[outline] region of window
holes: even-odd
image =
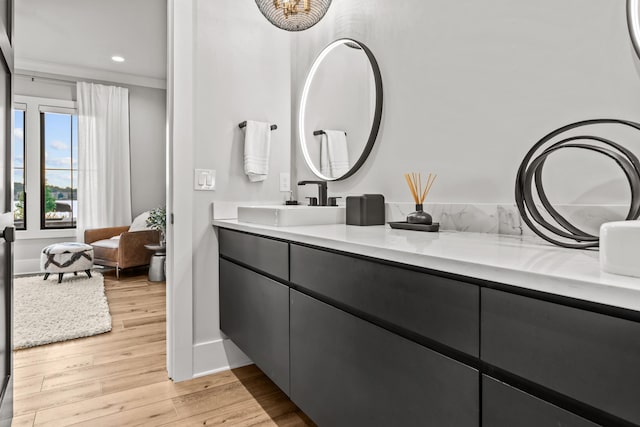
[[[14,225],[17,230],[26,230],[26,201],[25,178],[25,111],[23,106],[16,106],[14,113],[14,118],[13,149],[14,153],[13,166],[13,195],[14,217]]]
[[[77,115],[69,113],[53,112],[40,112],[41,148],[41,201],[40,205],[41,217],[41,229],[75,228],[77,215],[78,148],[77,129],[78,128]]]
[[[14,127],[13,144],[13,194],[14,222],[20,239],[64,238],[76,236],[78,163],[78,130],[77,105],[75,101],[28,96],[15,95],[13,114]]]

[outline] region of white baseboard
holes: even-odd
[[[32,259],[14,260],[14,275],[33,274],[37,274],[41,272],[40,265],[40,261],[37,257],[36,259]]]
[[[230,339],[220,339],[219,340],[195,344],[193,350],[193,355],[194,359],[193,364],[193,378],[214,374],[223,371],[248,365],[253,363]]]

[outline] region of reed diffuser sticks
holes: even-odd
[[[413,197],[416,205],[422,205],[429,193],[438,174],[429,173],[429,174],[423,188],[421,173],[411,172],[413,173],[405,173],[404,176]]]

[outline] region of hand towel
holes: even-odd
[[[271,133],[270,124],[268,123],[253,121],[247,121],[245,132],[244,155],[244,170],[251,182],[257,182],[266,180],[269,170],[270,143]]]
[[[325,134],[321,134],[320,158],[320,171],[322,175],[328,178],[332,178],[331,170],[330,166],[328,150],[328,136]]]
[[[344,131],[336,130],[325,130],[327,141],[328,150],[327,151],[330,169],[332,178],[339,178],[348,172],[350,168],[346,133]]]

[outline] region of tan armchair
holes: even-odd
[[[85,230],[84,235],[85,243],[90,244],[94,250],[94,263],[100,265],[115,267],[116,271],[116,277],[119,279],[120,270],[128,268],[149,265],[152,254],[144,245],[149,244],[158,244],[160,237],[159,230],[153,230],[137,231],[129,232],[129,226],[124,226],[120,227],[114,227]],[[120,236],[120,239],[112,239],[116,236]]]

